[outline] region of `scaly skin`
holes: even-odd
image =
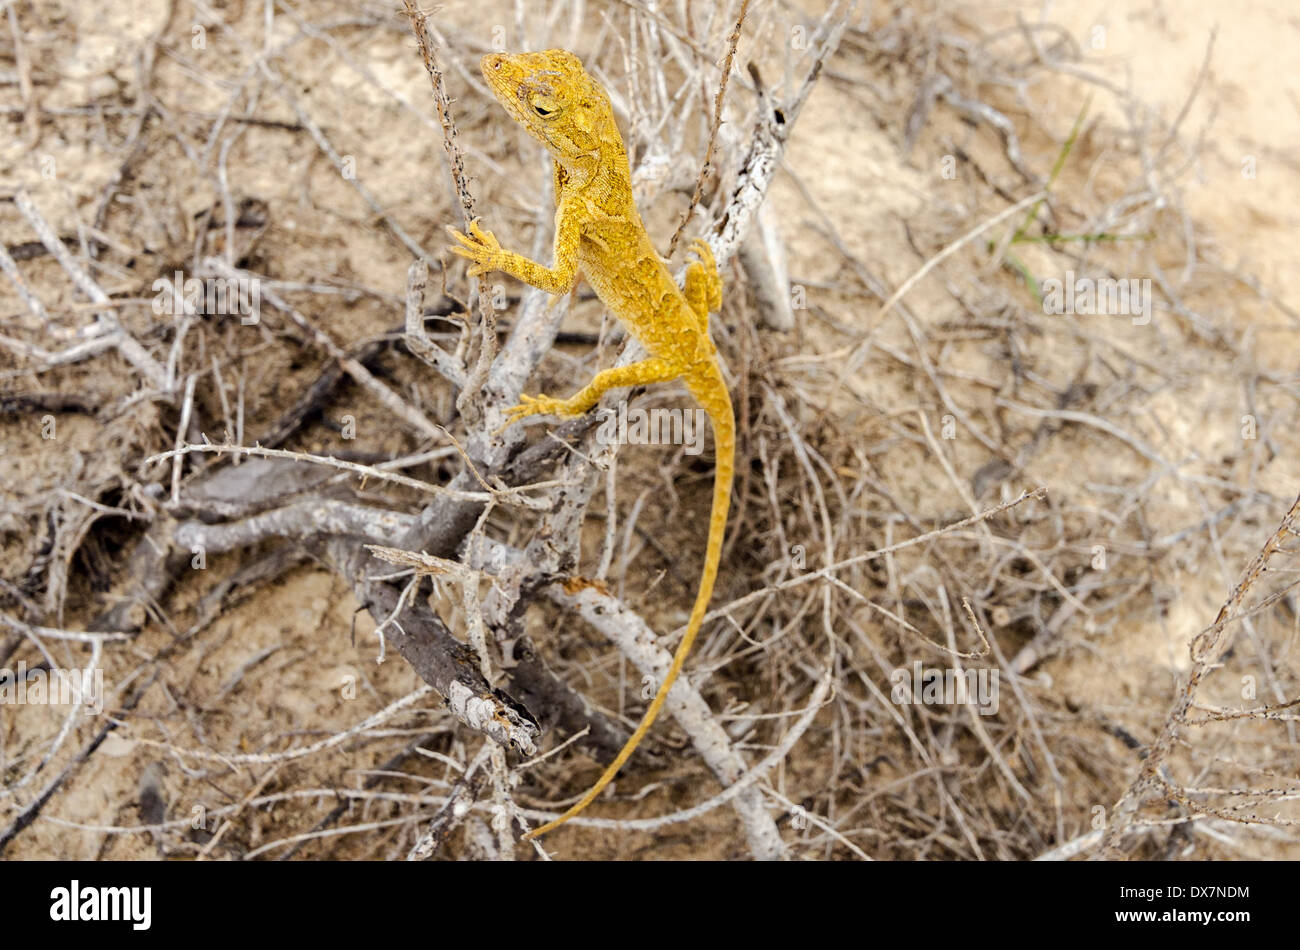
[[[629,164],[608,96],[572,53],[556,49],[536,53],[490,54],[481,59],[481,69],[489,87],[507,111],[550,151],[553,157],[557,211],[552,265],[548,267],[502,248],[492,233],[471,222],[469,235],[448,228],[459,243],[449,249],[471,260],[470,277],[499,270],[552,294],[565,294],[574,286],[580,269],[603,303],[643,343],[649,358],[631,365],[604,370],[570,399],[525,396],[508,413],[508,425],[537,413],[569,417],[589,411],[609,389],[664,382],[679,378],[710,418],[716,445],[716,470],[704,565],[688,627],[663,681],[634,733],[594,786],[562,816],[526,834],[531,839],[552,830],[584,810],[612,780],[653,724],[685,662],[701,625],[717,575],[734,473],[735,423],[731,402],[708,330],[708,314],[721,306],[721,280],[709,245],[697,239],[692,246],[698,258],[688,266],[684,290],[679,288],[651,243],[634,202]]]

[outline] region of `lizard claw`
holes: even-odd
[[[703,238],[694,238],[689,246],[697,259],[688,264],[684,289],[688,302],[707,328],[707,313],[719,311],[722,303],[722,282],[711,246]]]
[[[447,232],[460,243],[447,248],[453,253],[466,258],[472,262],[467,272],[469,277],[475,277],[499,269],[498,264],[503,253],[500,245],[492,232],[483,230],[478,223],[480,219],[476,217],[469,224],[469,236],[448,225]]]
[[[506,410],[507,421],[497,431],[497,435],[523,419],[535,415],[554,415],[562,417],[570,417],[582,414],[571,408],[567,401],[543,395],[533,396],[521,395],[519,404]]]
[[[690,244],[690,248],[704,265],[711,271],[716,271],[716,262],[711,247],[708,242],[701,238],[694,238]]]

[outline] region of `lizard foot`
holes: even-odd
[[[469,224],[469,236],[448,225],[447,232],[460,243],[447,247],[450,251],[473,262],[467,272],[469,277],[475,277],[499,269],[499,264],[504,255],[502,248],[492,232],[483,230],[478,223],[480,219],[476,217]]]
[[[709,272],[717,272],[716,262],[711,247],[708,242],[701,238],[695,238],[690,243],[690,248],[697,256]]]
[[[699,326],[707,332],[709,312],[717,311],[721,307],[722,283],[711,248],[707,242],[698,238],[691,241],[690,248],[696,256],[687,266],[683,291],[686,300],[699,322]]]
[[[722,300],[722,282],[711,247],[704,239],[697,238],[691,241],[690,248],[699,260],[689,265],[687,279],[689,291],[693,291],[703,304],[704,310],[703,316],[720,308]],[[692,295],[688,291],[688,298]]]
[[[520,395],[520,404],[506,410],[507,420],[497,431],[498,433],[527,417],[535,415],[553,415],[566,418],[582,415],[582,411],[571,405],[569,401],[541,395],[537,396]]]

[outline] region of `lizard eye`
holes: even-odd
[[[560,110],[559,104],[551,98],[540,96],[529,101],[529,105],[537,116],[543,119],[549,118],[557,114]]]

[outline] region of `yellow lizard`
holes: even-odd
[[[553,155],[556,210],[553,262],[550,268],[501,247],[493,235],[472,221],[469,236],[449,227],[458,244],[449,249],[471,260],[470,277],[498,270],[557,296],[571,291],[581,271],[602,302],[647,349],[647,360],[599,372],[589,384],[568,400],[525,396],[508,413],[507,426],[535,413],[571,417],[588,412],[609,389],[665,382],[679,378],[710,418],[716,446],[716,470],[703,571],[687,629],[664,679],[634,733],[593,787],[560,817],[526,834],[529,839],[554,829],[585,809],[613,779],[655,721],[700,629],[716,580],[734,473],[735,422],[729,395],[708,330],[708,314],[720,308],[722,284],[710,247],[700,239],[691,245],[698,258],[688,266],[684,289],[680,290],[648,237],[633,198],[629,163],[608,96],[571,52],[557,49],[534,53],[490,54],[481,59],[481,70],[496,99]]]

